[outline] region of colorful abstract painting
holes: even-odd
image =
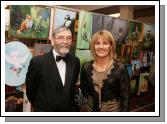
[[[23,84],[24,83],[25,83],[26,74],[27,72],[30,60],[32,57],[32,55],[29,49],[26,45],[22,43],[17,41],[12,41],[14,42],[10,42],[5,45],[5,84],[9,85],[10,86],[18,86]]]
[[[12,5],[10,9],[10,26],[9,35],[13,37],[26,38],[33,38],[48,39],[49,35],[50,17],[51,12],[50,8],[42,7],[42,6],[24,5]]]
[[[88,49],[90,48],[89,45],[92,35],[92,20],[93,16],[92,18],[92,13],[87,12],[83,11],[80,11],[79,15],[79,19],[78,32],[77,39],[77,43],[76,47],[79,49]]]

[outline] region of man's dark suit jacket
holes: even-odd
[[[42,56],[37,56],[32,59],[31,59],[30,63],[26,77],[26,90],[27,96],[29,100],[33,106],[36,111],[53,112],[57,112],[61,111],[66,112],[73,111],[77,111],[77,109],[75,101],[75,92],[76,84],[78,77],[80,69],[80,63],[78,58],[74,56],[70,55],[68,55],[68,60],[66,63],[66,70],[65,85],[63,86],[62,82],[52,51]]]

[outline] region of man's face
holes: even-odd
[[[53,46],[56,51],[57,52],[62,56],[64,56],[69,52],[72,41],[72,37],[70,32],[65,30],[66,31],[59,32],[61,33],[59,33],[55,35],[57,36],[53,37],[52,41],[53,39],[53,43],[54,45]]]

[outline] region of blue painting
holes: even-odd
[[[5,84],[9,85],[10,86],[18,86],[23,84],[24,83],[25,83],[26,74],[27,72],[30,60],[32,57],[32,55],[29,49],[26,45],[22,43],[17,41],[12,41],[14,42],[10,42],[5,45]]]
[[[74,32],[74,26],[75,22],[76,12],[67,10],[59,9],[56,8],[55,12],[54,23],[54,28],[56,28],[60,26],[64,26],[68,27],[71,31],[72,32]]]

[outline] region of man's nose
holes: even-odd
[[[67,39],[68,38],[64,37],[63,43],[67,43]]]

